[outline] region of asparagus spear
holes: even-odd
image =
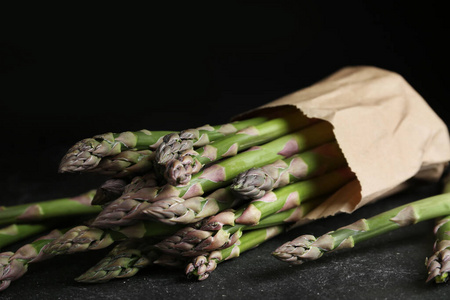
[[[267,121],[267,117],[257,117],[216,126],[207,125],[194,129],[190,129],[184,130],[178,133],[176,132],[166,135],[156,150],[155,159],[155,168],[157,172],[163,174],[167,164],[171,161],[179,158],[180,154],[185,151],[204,146],[211,143],[211,142],[226,136],[230,135],[250,126],[254,126]]]
[[[55,225],[52,223],[36,223],[34,224],[12,224],[0,229],[0,249],[6,246],[22,240],[32,236],[46,231],[52,228]]]
[[[429,282],[433,280],[437,283],[443,283],[448,281],[448,273],[450,270],[450,264],[449,260],[450,256],[450,215],[448,215],[438,220],[434,230],[436,238],[436,240],[433,248],[434,252],[432,256],[428,258],[426,263],[428,270],[429,275],[426,282]]]
[[[336,191],[346,183],[353,179],[355,175],[347,166],[330,172],[324,175],[313,178],[309,180],[297,182],[275,190],[268,193],[260,199],[256,199],[236,210],[230,209],[221,212],[207,219],[201,227],[204,230],[219,230],[225,225],[233,225],[237,224],[252,225],[256,225],[263,218],[277,212],[286,210],[299,205],[306,200]]]
[[[117,155],[123,151],[132,149],[137,150],[155,150],[164,136],[174,131],[155,131],[141,130],[139,131],[128,131],[120,133],[108,133],[97,135],[91,138],[87,138],[80,141],[75,144],[69,149],[60,162],[59,172],[83,172],[95,168],[104,157]]]
[[[107,180],[97,189],[93,198],[90,205],[103,205],[119,198],[125,191],[126,187],[129,183],[129,181],[122,178],[112,178]]]
[[[154,156],[154,152],[146,149],[147,150],[129,150],[123,151],[116,155],[102,158],[96,167],[85,171],[87,172],[96,173],[103,175],[109,176],[115,178],[119,178],[132,176],[136,176],[148,172],[152,170],[152,163]]]
[[[247,127],[233,134],[215,141],[197,150],[187,149],[182,149],[177,155],[173,156],[169,154],[165,156],[156,154],[157,163],[165,169],[164,176],[169,184],[176,185],[185,185],[191,180],[192,176],[200,171],[205,165],[227,157],[233,156],[242,151],[257,145],[263,144],[316,122],[317,121],[306,117],[298,112],[294,112],[286,115],[284,117],[272,119],[262,123]],[[170,155],[170,159],[165,158]]]
[[[105,204],[102,210],[92,222],[91,226],[101,227],[124,226],[133,224],[143,219],[149,219],[140,211],[150,206],[150,202],[142,201],[139,194],[145,195],[148,191],[152,192],[160,188],[157,185],[157,180],[155,174],[152,172],[144,175],[134,177],[129,184],[125,186],[122,195],[110,202],[106,203],[105,199],[100,199],[96,200],[95,204]],[[107,226],[102,225],[102,224],[106,218]],[[134,195],[133,199],[128,195]]]
[[[406,204],[377,215],[367,219],[361,219],[349,225],[327,233],[317,238],[310,234],[303,235],[278,247],[273,253],[274,257],[291,264],[301,264],[305,262],[318,259],[324,254],[335,250],[354,247],[358,243],[379,235],[407,226],[431,219],[444,216],[450,214],[450,193],[445,193]]]
[[[0,207],[0,225],[18,223],[31,222],[50,219],[50,218],[99,213],[102,209],[98,206],[90,205],[96,191],[92,190],[75,197],[69,197],[19,205],[4,207]]]
[[[247,171],[240,173],[233,181],[231,187],[222,188],[218,189],[206,197],[197,196],[185,200],[178,197],[171,197],[163,200],[157,201],[145,208],[141,205],[139,210],[135,210],[135,215],[139,214],[141,210],[152,218],[164,222],[171,224],[182,223],[193,223],[205,218],[213,215],[225,209],[233,207],[242,202],[239,198],[243,198],[247,199],[250,194],[261,196],[271,190],[300,180],[304,180],[313,176],[320,175],[337,168],[345,166],[346,162],[336,142],[330,142],[312,149],[290,157],[259,168],[253,168]],[[247,196],[235,197],[235,192],[239,195],[244,194]],[[254,170],[262,170],[257,172],[256,176]]]
[[[219,212],[237,205],[243,201],[234,195],[229,186],[224,188],[220,188],[205,197],[198,196],[185,199],[178,197],[169,197],[169,198],[157,201],[146,206],[141,204],[135,214],[146,214],[150,219],[169,224],[185,224],[194,223]],[[120,221],[115,221],[120,224]]]
[[[29,263],[32,263],[45,260],[51,257],[53,255],[45,254],[42,250],[54,239],[62,235],[65,230],[54,229],[49,233],[37,239],[31,243],[24,245],[15,252],[11,252],[11,251],[0,253],[0,292],[10,286],[11,282],[16,280],[23,276],[27,272]]]
[[[170,235],[179,230],[182,226],[173,226],[157,222],[142,221],[130,226],[107,229],[104,230],[99,228],[82,225],[73,227],[60,237],[52,241],[45,250],[46,253],[53,255],[71,254],[74,253],[106,248],[115,242],[120,242],[128,239],[150,237],[160,237]]]
[[[137,211],[144,211],[149,205],[149,203],[168,198],[175,197],[186,199],[197,196],[200,196],[207,192],[229,185],[233,179],[240,173],[252,167],[260,167],[281,159],[288,157],[300,152],[334,140],[331,125],[325,121],[306,127],[306,128],[284,136],[265,144],[253,148],[218,162],[209,166],[193,176],[188,185],[180,186],[175,186],[167,184],[162,187],[155,187],[153,182],[146,184],[144,179],[139,182],[139,188],[130,188],[130,192],[125,193],[122,197],[114,201],[103,209],[94,221],[93,226],[102,227],[114,226],[117,220],[123,221],[126,219],[132,222],[135,217],[131,218],[127,215]],[[142,214],[137,218],[145,218],[146,216]],[[140,205],[144,205],[145,209],[139,208]]]
[[[218,264],[224,261],[239,257],[241,253],[256,247],[262,243],[284,232],[285,226],[280,225],[272,227],[249,231],[244,233],[238,242],[227,248],[219,250],[213,251],[206,255],[202,255],[194,258],[192,262],[187,265],[185,272],[188,278],[195,278],[198,280],[204,280],[210,276],[211,272],[215,270]]]
[[[128,278],[133,276],[140,270],[153,264],[156,264],[173,267],[181,266],[185,259],[179,257],[171,256],[167,254],[162,254],[159,250],[154,248],[152,242],[145,239],[131,239],[120,243],[116,246],[100,261],[97,264],[75,279],[76,281],[86,283],[102,283],[118,278]]]
[[[154,246],[167,253],[185,256],[197,256],[212,251],[229,247],[238,241],[244,231],[249,230],[254,230],[279,225],[291,224],[300,221],[305,215],[322,202],[323,198],[317,198],[317,199],[305,202],[298,206],[284,211],[273,214],[264,218],[257,225],[246,225],[240,224],[224,226],[223,228],[213,231],[202,230],[201,228],[205,220],[185,227],[178,231],[173,235],[163,240]]]
[[[289,184],[298,181],[320,175],[332,170],[346,165],[346,161],[336,141],[334,141],[319,146],[313,149],[294,155],[290,157],[259,168],[252,168],[239,174],[233,181],[231,188],[238,196],[244,199],[257,199],[262,197],[269,191]]]

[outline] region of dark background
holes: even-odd
[[[345,66],[372,65],[399,73],[419,92],[446,123],[450,123],[449,96],[448,18],[442,2],[432,1],[414,3],[393,1],[324,1],[243,1],[211,5],[182,5],[173,3],[164,7],[156,5],[54,6],[32,6],[2,9],[0,44],[0,124],[1,128],[0,163],[0,205],[31,202],[78,194],[96,186],[104,180],[98,176],[56,173],[59,161],[69,147],[77,141],[101,133],[143,129],[156,130],[176,130],[226,122],[233,116],[310,85]],[[439,192],[437,184],[423,184],[352,214],[319,221],[291,234],[268,242],[238,259],[225,263],[205,282],[193,283],[183,277],[182,272],[160,269],[143,271],[131,279],[113,281],[103,285],[79,285],[72,280],[102,257],[105,252],[62,257],[30,267],[30,272],[0,295],[1,299],[30,298],[62,299],[143,298],[185,298],[296,297],[349,299],[355,297],[409,299],[435,298],[450,294],[448,286],[425,285],[424,259],[430,254],[433,241],[431,220],[369,242],[354,249],[299,268],[289,267],[269,257],[275,247],[305,231],[319,234],[395,206]]]

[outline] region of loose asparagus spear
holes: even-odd
[[[317,146],[313,149],[292,156],[283,160],[279,160],[271,164],[258,168],[252,168],[239,174],[233,181],[231,187],[232,191],[244,199],[257,199],[262,197],[269,191],[292,183],[301,180],[324,174],[329,171],[346,165],[346,161],[336,141]]]
[[[93,224],[93,226],[104,227],[114,226],[114,222],[123,218],[134,211],[143,211],[146,209],[139,209],[140,204],[149,207],[149,203],[168,198],[175,197],[186,199],[197,196],[200,196],[207,192],[229,185],[233,179],[240,173],[253,167],[260,167],[303,151],[334,140],[331,125],[325,121],[306,127],[306,128],[279,138],[263,145],[257,146],[211,165],[194,175],[188,185],[182,186],[175,186],[167,184],[160,188],[154,186],[154,181],[147,185],[144,180],[139,182],[139,188],[130,188],[131,191],[126,193],[120,198],[114,201],[103,209],[99,214]],[[138,218],[145,218],[144,214]],[[132,217],[127,220],[133,221]]]
[[[260,229],[278,225],[282,225],[291,224],[295,222],[299,222],[305,215],[320,204],[325,199],[321,197],[316,199],[308,201],[296,207],[280,212],[271,215],[264,218],[256,225],[249,225],[237,224],[233,226],[229,225],[215,231],[202,230],[203,221],[185,227],[178,231],[173,235],[163,240],[154,246],[167,253],[185,256],[195,256],[216,250],[226,248],[234,244],[242,235],[243,231]]]
[[[164,254],[153,246],[152,242],[145,239],[131,239],[120,243],[116,246],[100,261],[97,264],[75,279],[76,281],[86,283],[103,283],[118,278],[128,278],[133,276],[140,270],[153,264],[164,264],[165,266],[176,267],[181,267],[186,260],[183,258],[177,257]]]
[[[360,242],[385,233],[394,230],[420,222],[450,214],[450,193],[447,193],[430,197],[395,208],[367,219],[361,219],[349,225],[327,233],[317,238],[312,235],[303,235],[278,247],[273,253],[274,257],[291,264],[301,264],[305,262],[318,259],[325,253],[340,249],[351,248]]]
[[[99,228],[81,225],[74,227],[69,230],[62,236],[52,241],[45,250],[46,253],[53,255],[71,254],[74,253],[102,249],[107,247],[115,242],[120,242],[128,239],[150,237],[163,237],[172,234],[182,228],[179,225],[173,226],[157,222],[139,222],[131,226],[103,230]]]
[[[5,207],[0,207],[0,225],[38,221],[50,219],[50,218],[90,214],[98,214],[102,209],[98,206],[90,205],[96,191],[92,190],[75,197],[68,197],[32,203]]]
[[[269,119],[265,117],[256,117],[244,120],[216,126],[207,125],[194,129],[190,129],[184,130],[178,133],[176,132],[166,135],[156,150],[155,159],[155,168],[157,172],[163,174],[168,163],[173,160],[178,159],[181,153],[187,150],[192,150],[195,148],[201,147],[226,136],[230,135],[250,126],[254,126],[263,123]]]
[[[59,172],[83,172],[95,168],[104,157],[113,156],[117,155],[123,151],[132,149],[135,150],[155,150],[161,142],[163,136],[173,132],[174,131],[155,131],[141,130],[139,131],[128,131],[120,133],[107,133],[84,139],[78,142],[69,149],[60,162]]]
[[[263,144],[316,122],[317,121],[306,117],[298,112],[293,112],[281,118],[272,119],[262,123],[244,128],[236,133],[217,140],[197,150],[185,149],[173,157],[170,154],[170,159],[165,159],[166,156],[156,154],[157,163],[165,169],[164,176],[169,184],[176,185],[185,185],[191,180],[192,176],[197,173],[206,165],[227,157],[233,156],[242,151],[250,148],[254,146]]]
[[[9,286],[11,282],[16,280],[23,276],[27,272],[29,263],[32,263],[42,261],[53,256],[45,253],[43,251],[50,242],[63,234],[64,230],[54,229],[48,234],[37,239],[31,243],[24,245],[15,252],[6,252],[0,253],[0,292]]]
[[[284,232],[285,226],[278,225],[280,226],[276,226],[245,232],[240,238],[238,242],[227,248],[220,250],[213,251],[209,254],[196,257],[192,262],[187,265],[185,272],[188,278],[195,278],[198,280],[204,280],[210,276],[211,272],[215,270],[218,264],[224,261],[239,257],[241,253],[254,248],[258,246],[262,243]]]
[[[428,258],[426,263],[429,275],[426,282],[429,282],[433,280],[437,283],[444,283],[448,281],[448,273],[450,270],[450,215],[440,218],[434,229],[436,240],[433,248],[434,252],[432,256]]]

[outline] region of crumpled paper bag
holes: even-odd
[[[449,133],[446,125],[428,105],[424,99],[397,73],[370,66],[358,66],[344,68],[311,86],[285,96],[243,115],[254,115],[271,108],[276,109],[287,106],[294,106],[309,117],[325,120],[331,123],[338,143],[347,160],[349,166],[356,175],[357,179],[347,184],[307,216],[311,220],[329,216],[342,212],[350,213],[362,206],[394,192],[402,187],[408,179],[415,177],[432,180],[438,180],[450,158],[450,148]]]

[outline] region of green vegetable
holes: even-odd
[[[218,264],[224,261],[239,257],[241,253],[242,253],[258,246],[262,243],[284,232],[285,226],[278,225],[280,226],[275,226],[246,232],[240,237],[238,242],[227,248],[213,251],[207,254],[198,256],[192,260],[192,262],[187,265],[185,272],[188,278],[195,278],[198,280],[204,280],[210,276],[211,272],[215,270]]]
[[[122,197],[112,202],[104,208],[93,222],[93,226],[104,228],[118,225],[122,226],[129,222],[133,222],[137,219],[146,217],[145,211],[153,202],[174,197],[186,199],[202,195],[206,193],[228,185],[240,173],[253,167],[260,167],[303,151],[334,140],[331,125],[326,122],[319,122],[296,132],[288,134],[270,142],[220,161],[205,168],[200,172],[194,175],[188,184],[183,186],[175,186],[167,184],[162,187],[156,187],[152,176],[147,184],[145,176],[137,179],[129,185],[129,192],[125,192]]]
[[[318,259],[325,253],[331,252],[335,250],[354,247],[356,244],[391,231],[427,220],[448,215],[450,214],[450,193],[446,193],[436,196],[430,197],[400,206],[367,219],[361,219],[349,225],[327,233],[317,238],[312,235],[303,235],[278,247],[273,253],[273,256],[283,261],[293,264],[301,264],[305,262]]]

